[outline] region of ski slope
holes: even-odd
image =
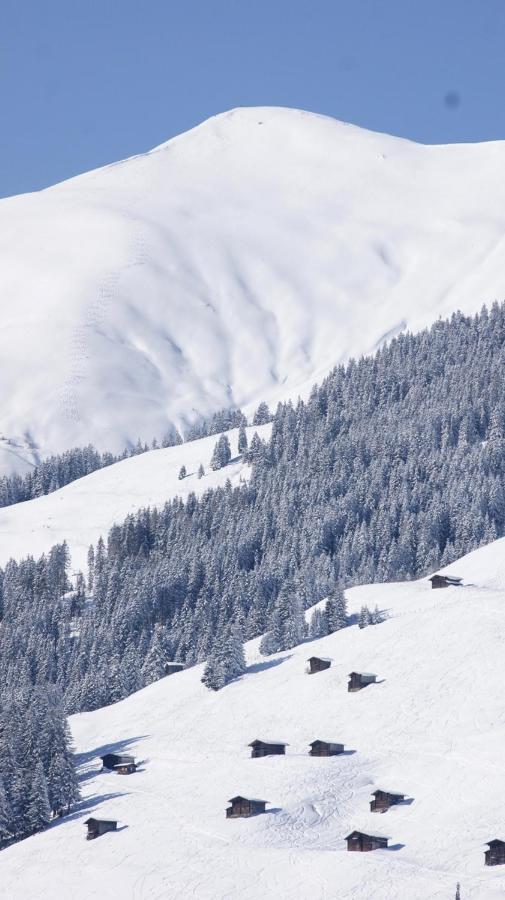
[[[158,507],[177,496],[185,499],[192,492],[199,496],[207,490],[225,485],[228,478],[235,487],[248,479],[251,469],[238,454],[238,428],[227,432],[233,457],[227,466],[214,472],[209,465],[218,434],[170,448],[154,450],[124,460],[77,480],[55,492],[33,500],[0,509],[0,567],[4,567],[10,558],[18,559],[31,555],[37,558],[56,544],[66,540],[70,551],[73,571],[87,572],[87,554],[90,544],[95,544],[101,535],[105,541],[112,524],[122,524],[127,515],[134,514],[141,508]],[[271,424],[260,426],[252,426],[246,429],[249,443],[255,432],[266,441],[270,437]],[[187,475],[183,480],[179,480],[181,465],[186,465]],[[205,474],[200,480],[197,474],[200,463],[204,466]]]
[[[348,594],[353,613],[365,602],[388,611],[388,621],[360,631],[357,626],[266,659],[258,656],[258,640],[248,644],[248,674],[216,694],[201,685],[201,665],[160,681],[112,707],[72,717],[71,723],[82,771],[83,800],[79,809],[44,833],[9,848],[1,854],[2,895],[12,900],[53,900],[55,895],[76,900],[159,900],[196,897],[200,900],[302,900],[451,900],[459,880],[463,900],[496,900],[505,896],[505,869],[484,867],[484,844],[493,837],[505,839],[503,810],[505,721],[503,702],[503,661],[505,641],[505,540],[500,540],[449,568],[465,578],[465,587],[433,591],[427,581],[354,588]],[[99,771],[98,755],[112,748],[133,753],[141,763],[139,771],[127,778]],[[238,794],[269,800],[268,813],[248,820],[225,820],[226,800]],[[390,837],[389,849],[365,854],[347,854],[343,838],[355,828]],[[409,801],[381,815],[369,813],[370,791],[381,788],[404,793]],[[247,744],[256,737],[288,742],[287,756],[251,760]],[[83,821],[90,815],[119,820],[119,830],[87,843]],[[347,754],[326,760],[308,757],[308,743],[317,738],[345,743]],[[379,682],[356,694],[346,693],[347,675],[351,670],[376,672]],[[332,668],[311,677],[305,674],[306,658],[315,653],[333,658]]]
[[[121,452],[128,443],[162,437],[171,422],[183,428],[193,417],[235,404],[251,410],[261,400],[297,397],[343,358],[372,350],[386,338],[407,327],[416,330],[457,309],[470,313],[505,294],[504,256],[505,214],[505,142],[430,147],[374,133],[323,116],[281,108],[248,108],[229,111],[147,153],[70,180],[43,191],[0,201],[0,356],[1,362],[0,471],[24,470],[41,456],[91,442],[99,449]]]

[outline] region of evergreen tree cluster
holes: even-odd
[[[0,636],[0,675],[10,680],[22,666],[33,684],[58,684],[69,711],[92,709],[116,701],[159,676],[162,659],[179,659],[189,664],[223,654],[218,645],[230,626],[240,623],[245,640],[266,632],[264,652],[286,649],[306,637],[304,610],[322,597],[336,598],[337,586],[420,577],[505,533],[505,305],[496,305],[471,318],[458,314],[417,335],[403,334],[372,356],[336,368],[305,402],[279,404],[268,445],[254,436],[246,452],[254,464],[250,482],[233,489],[231,484],[169,503],[161,510],[143,509],[111,529],[106,545],[101,539],[90,554],[87,598],[82,583],[69,592],[53,555],[61,561],[65,551],[58,547],[44,560],[9,564],[4,572]],[[342,610],[335,608],[333,621],[344,622]]]
[[[246,666],[243,645],[243,639],[242,630],[238,622],[224,629],[217,637],[209,655],[201,681],[210,689],[217,691],[245,672]]]
[[[0,693],[0,754],[2,762],[0,773],[0,847],[44,829],[55,815],[63,815],[80,798],[73,757],[69,730],[58,693],[54,688],[35,687],[26,679],[19,682],[15,689],[7,690],[3,688]]]
[[[379,624],[385,620],[384,616],[380,611],[376,605],[374,610],[370,610],[367,605],[362,605],[358,619],[358,625],[361,629],[371,625]]]

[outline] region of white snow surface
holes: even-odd
[[[178,496],[185,501],[191,492],[198,496],[210,489],[225,485],[228,478],[234,487],[248,480],[251,469],[238,454],[238,428],[224,433],[229,437],[232,458],[228,465],[214,472],[209,466],[218,434],[169,448],[154,450],[124,460],[75,481],[57,491],[33,500],[0,509],[0,567],[4,567],[10,558],[20,559],[30,555],[37,558],[46,553],[57,543],[67,542],[71,556],[71,564],[74,571],[87,572],[87,554],[90,544],[95,544],[101,535],[106,540],[110,528],[115,524],[122,524],[127,516],[147,507],[162,507],[164,503]],[[266,441],[270,438],[271,424],[246,428],[249,443],[255,432]],[[188,473],[183,480],[179,480],[179,473],[184,464]],[[200,464],[204,465],[205,475],[199,479],[197,474]]]
[[[0,341],[1,377],[0,453],[3,471],[22,470],[42,456],[90,441],[101,450],[121,451],[128,443],[162,436],[170,422],[183,427],[193,416],[233,404],[252,410],[260,400],[273,401],[302,393],[343,358],[374,350],[385,338],[407,327],[416,330],[459,308],[467,313],[505,295],[504,250],[505,220],[505,142],[431,147],[371,132],[319,115],[282,108],[246,108],[229,111],[147,153],[70,180],[40,192],[0,201]]]
[[[466,557],[456,567],[473,585],[434,591],[427,580],[361,587],[348,591],[351,612],[356,613],[363,602],[388,610],[387,622],[361,630],[356,626],[266,659],[259,656],[257,639],[248,645],[249,670],[240,680],[213,694],[201,684],[201,665],[162,680],[112,707],[72,717],[71,725],[81,765],[83,798],[80,808],[47,831],[1,852],[2,895],[12,900],[53,900],[54,896],[83,900],[163,900],[170,898],[209,900],[371,900],[449,900],[460,880],[463,900],[496,900],[505,896],[505,870],[484,867],[484,845],[490,838],[505,838],[503,811],[505,720],[503,701],[503,661],[505,637],[503,553],[503,539]],[[141,763],[138,773],[127,778],[100,771],[99,755],[114,748],[134,754]],[[226,801],[237,794],[269,800],[268,813],[246,820],[225,820]],[[354,829],[390,837],[389,849],[365,854],[346,853],[344,837]],[[258,736],[288,741],[287,756],[252,760],[247,745]],[[370,792],[383,788],[405,794],[408,801],[382,815],[369,813]],[[83,821],[90,815],[119,820],[119,830],[87,843]],[[307,745],[316,738],[345,743],[347,754],[329,759],[309,758]],[[376,671],[379,682],[354,695],[347,692],[347,672]],[[332,668],[311,676],[305,673],[306,658],[313,653],[333,657]]]

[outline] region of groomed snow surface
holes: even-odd
[[[0,201],[0,357],[1,363],[0,470],[25,469],[41,456],[91,442],[99,449],[121,452],[128,443],[162,437],[170,422],[183,426],[192,416],[236,404],[250,410],[260,401],[297,396],[346,356],[372,351],[384,338],[406,327],[416,330],[458,309],[468,313],[505,296],[503,259],[505,228],[505,142],[430,147],[370,132],[315,114],[280,108],[249,108],[230,111],[147,153],[35,193]]]
[[[216,694],[201,685],[202,666],[166,678],[111,707],[70,719],[81,766],[83,798],[80,808],[45,832],[2,852],[2,895],[11,900],[54,900],[55,896],[77,900],[159,900],[195,898],[206,900],[452,900],[459,880],[463,900],[495,900],[505,897],[505,869],[484,867],[484,843],[493,838],[505,839],[503,800],[505,796],[503,674],[505,635],[503,562],[505,541],[501,540],[451,567],[451,573],[465,577],[465,587],[432,591],[428,581],[355,588],[348,593],[353,613],[364,603],[389,611],[388,621],[359,631],[356,624],[339,633],[268,658],[259,657],[257,640],[248,645],[248,674]],[[237,794],[269,800],[268,813],[250,819],[225,820],[226,801]],[[100,771],[99,755],[114,749],[133,753],[141,763],[137,773],[127,777]],[[343,838],[353,829],[390,837],[389,849],[363,854],[347,853]],[[408,801],[381,815],[369,813],[370,792],[377,788],[406,794]],[[247,744],[256,738],[288,741],[287,756],[251,760]],[[119,820],[119,830],[87,843],[83,821],[90,815]],[[325,759],[308,757],[309,742],[320,739],[345,743],[346,755]],[[354,670],[376,672],[379,682],[355,694],[347,693],[347,674]],[[333,658],[332,668],[312,676],[305,674],[306,658],[314,654]]]
[[[192,492],[199,496],[209,489],[224,485],[228,478],[235,487],[248,479],[251,469],[238,454],[238,428],[227,432],[233,457],[227,466],[214,472],[209,465],[218,436],[214,435],[174,447],[146,452],[92,473],[46,496],[0,509],[0,566],[4,567],[10,558],[20,559],[30,555],[38,557],[47,552],[56,544],[66,540],[70,550],[73,571],[87,572],[87,554],[90,544],[95,544],[101,535],[105,541],[112,524],[122,524],[127,515],[136,513],[140,508],[158,507],[177,496],[185,499]],[[271,424],[260,426],[252,426],[246,429],[249,443],[255,432],[264,440],[269,440]],[[181,481],[178,474],[184,464],[188,475]],[[205,475],[199,479],[197,474],[200,464],[204,465]]]

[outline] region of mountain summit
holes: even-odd
[[[279,108],[233,109],[147,153],[70,180],[43,191],[0,201],[0,356],[2,360],[2,413],[0,419],[0,470],[22,469],[41,456],[91,442],[100,449],[121,450],[128,443],[162,436],[172,422],[182,428],[197,415],[235,404],[246,408],[302,392],[343,358],[374,349],[382,340],[404,328],[417,329],[458,308],[466,313],[504,295],[503,253],[505,226],[505,142],[430,147],[370,132],[319,115]]]

